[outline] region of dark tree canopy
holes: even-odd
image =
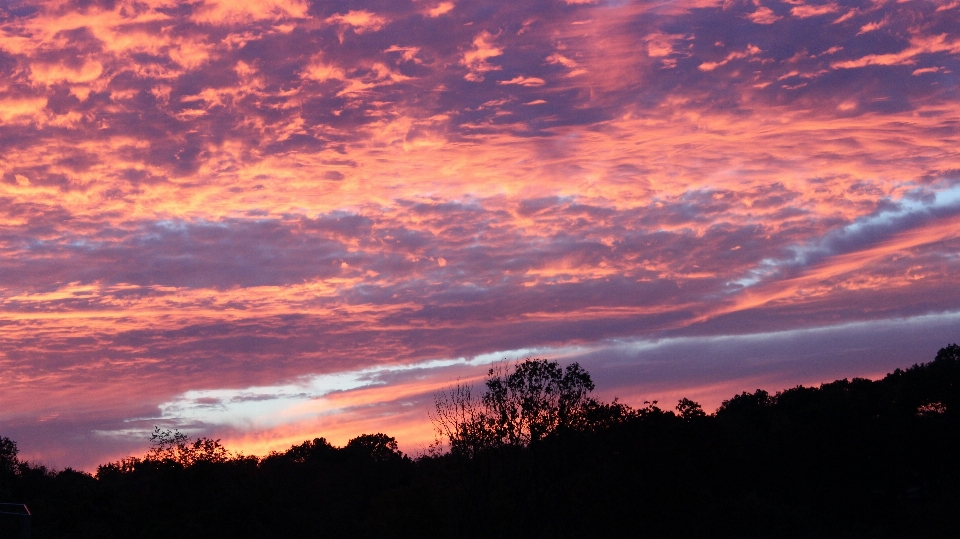
[[[588,395],[595,388],[588,372],[575,363],[563,368],[557,362],[536,358],[529,358],[516,364],[511,372],[505,364],[489,369],[484,394],[475,400],[469,387],[458,386],[436,396],[433,420],[439,435],[447,440],[454,452],[468,454],[487,448],[507,446],[521,447],[537,443],[556,431],[570,428],[582,420],[587,409],[596,403]]]
[[[595,387],[588,373],[575,362],[564,369],[556,362],[540,359],[526,359],[515,366],[513,372],[508,372],[504,365],[489,370],[488,379],[485,383],[487,390],[481,399],[496,441],[506,445],[525,445],[538,442],[557,429],[571,426],[588,401],[588,395]]]
[[[396,439],[381,433],[375,434],[365,434],[350,440],[345,447],[345,450],[362,458],[367,458],[375,462],[385,462],[393,460],[402,459],[404,455],[399,451]]]
[[[677,404],[676,409],[680,417],[687,419],[693,419],[706,417],[706,414],[703,410],[701,405],[687,398],[683,398]]]
[[[0,437],[0,474],[9,474],[14,472],[18,463],[18,450],[16,442],[5,437]]]
[[[192,441],[177,431],[154,429],[149,453],[101,466],[96,476],[71,470],[55,471],[18,459],[16,443],[0,436],[0,502],[27,503],[34,517],[33,538],[167,538],[171,536],[374,538],[390,537],[527,538],[590,537],[798,537],[903,538],[960,537],[960,522],[954,516],[960,494],[960,346],[942,348],[933,362],[896,370],[877,382],[858,378],[772,392],[758,390],[733,396],[712,415],[691,399],[680,399],[673,411],[659,408],[655,400],[637,408],[590,398],[593,382],[581,367],[534,358],[490,370],[481,397],[473,397],[470,386],[460,385],[436,396],[435,424],[452,451],[431,450],[413,459],[400,452],[396,439],[383,433],[360,435],[339,448],[319,437],[260,458],[231,454],[216,440],[202,438]]]

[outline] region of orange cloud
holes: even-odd
[[[201,24],[222,25],[236,25],[265,20],[276,20],[289,18],[302,19],[308,16],[308,4],[300,0],[258,0],[243,2],[234,2],[227,0],[204,0],[200,8],[195,11],[192,17],[195,21]]]
[[[472,49],[464,52],[460,63],[468,68],[469,72],[464,79],[474,82],[478,82],[483,80],[483,73],[501,69],[500,67],[489,63],[488,60],[499,56],[503,54],[503,49],[493,45],[494,36],[487,31],[483,31],[474,38],[472,45]]]
[[[638,399],[654,390],[668,396],[687,390],[715,396],[738,381],[804,379],[803,374],[739,372],[722,379],[689,379],[660,362],[652,370],[619,344],[691,339],[679,358],[689,373],[730,364],[698,353],[735,334],[813,331],[823,326],[947,316],[957,310],[956,172],[960,162],[955,126],[960,113],[947,84],[957,65],[956,12],[927,3],[878,4],[862,11],[792,2],[793,16],[779,16],[757,4],[693,0],[667,3],[522,4],[483,3],[465,10],[450,3],[355,5],[348,11],[293,2],[171,4],[163,2],[80,7],[44,3],[8,14],[0,31],[0,127],[5,149],[0,158],[0,391],[17,403],[0,422],[4,429],[98,429],[113,451],[144,418],[157,417],[267,450],[320,434],[343,441],[368,429],[419,439],[426,423],[419,403],[459,374],[429,363],[434,359],[457,364],[496,353],[589,357],[626,366],[603,382]],[[309,394],[284,423],[221,423],[185,394],[295,385],[310,377],[354,373],[379,366],[386,370],[335,394]],[[650,387],[630,374],[664,378]],[[36,435],[27,433],[23,447],[39,447]]]
[[[724,59],[718,62],[705,62],[700,64],[699,69],[702,71],[711,71],[719,67],[727,64],[733,60],[741,59],[756,55],[762,52],[759,48],[753,45],[748,45],[747,49],[743,51],[737,51],[729,53]]]
[[[791,15],[798,18],[809,18],[836,12],[838,9],[838,5],[831,3],[826,4],[815,5],[805,4],[795,5],[791,10]]]
[[[427,13],[431,17],[438,17],[442,15],[446,14],[453,10],[455,6],[453,2],[440,2],[437,6],[429,9]]]
[[[757,24],[769,25],[783,18],[775,14],[770,8],[763,6],[759,6],[754,12],[748,15],[748,19]]]
[[[916,57],[922,54],[929,54],[943,52],[950,54],[960,53],[960,40],[949,40],[945,33],[933,36],[915,36],[910,40],[911,46],[897,53],[867,55],[854,60],[836,62],[831,65],[835,68],[848,69],[876,65],[886,66],[895,65],[908,65],[916,62]]]
[[[504,85],[516,85],[528,87],[535,87],[542,86],[546,83],[543,79],[535,77],[529,77],[517,76],[512,79],[504,81],[499,81],[499,84]]]

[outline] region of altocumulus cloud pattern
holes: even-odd
[[[581,361],[595,376],[601,390],[630,400],[684,394],[706,403],[758,384],[824,381],[836,376],[873,375],[931,355],[955,335],[960,309],[960,3],[924,0],[811,2],[805,0],[547,1],[87,1],[3,2],[0,16],[0,429],[20,443],[24,456],[84,468],[142,447],[152,425],[160,423],[223,437],[229,446],[258,453],[320,434],[338,442],[366,431],[387,431],[412,448],[431,437],[425,411],[433,392],[458,378],[474,380],[491,360],[535,353]]]

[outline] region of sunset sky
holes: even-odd
[[[259,455],[322,435],[338,445],[362,433],[387,432],[414,455],[433,439],[428,413],[434,393],[456,382],[480,382],[492,362],[535,356],[582,364],[593,376],[600,397],[638,405],[657,398],[668,409],[682,396],[711,408],[742,390],[777,389],[855,376],[872,377],[931,358],[960,332],[960,1],[637,0],[103,1],[1,1],[0,18],[0,435],[16,440],[25,459],[94,471],[98,463],[145,451],[154,424],[219,439],[229,448]]]

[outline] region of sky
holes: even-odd
[[[362,433],[385,432],[415,455],[434,439],[428,415],[435,393],[456,383],[479,384],[492,363],[538,356],[587,368],[600,396],[638,406],[651,399],[670,409],[679,397],[692,397],[710,410],[737,392],[870,377],[927,360],[960,335],[960,1],[656,0],[384,0],[0,1],[0,435],[16,440],[24,458],[54,467],[85,468],[145,451],[154,425],[221,439],[229,449],[262,455],[320,435],[339,445]]]

